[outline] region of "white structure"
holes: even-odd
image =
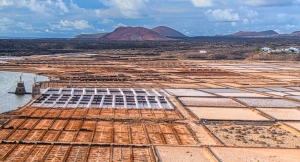
[[[278,49],[274,50],[271,50],[267,52],[270,53],[275,53],[276,54],[283,53],[283,51]]]
[[[299,53],[300,51],[299,49],[292,47],[285,49],[279,49],[271,50],[271,48],[267,47],[263,47],[265,48],[261,48],[261,51],[269,53],[279,54],[284,53]]]
[[[8,64],[8,62],[2,61],[0,61],[0,64]]]
[[[292,47],[290,47],[289,50],[290,52],[295,53],[299,53],[300,52],[299,49]]]
[[[263,47],[261,50],[265,52],[268,52],[272,49],[268,47],[267,47]]]
[[[13,60],[21,60],[21,57],[7,56],[0,56],[0,60],[4,60],[8,61]]]
[[[204,54],[209,53],[205,50],[200,50],[199,52],[200,54]]]

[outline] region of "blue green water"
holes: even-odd
[[[17,109],[22,106],[27,104],[32,98],[31,94],[27,95],[20,95],[10,94],[7,92],[14,92],[18,81],[19,81],[20,76],[22,75],[22,80],[24,81],[26,90],[27,92],[31,92],[32,90],[32,86],[34,81],[34,77],[36,77],[36,74],[27,73],[15,72],[0,71],[0,113],[1,113]],[[38,81],[47,81],[48,77],[38,75],[37,80]]]

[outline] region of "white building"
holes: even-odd
[[[200,50],[199,52],[200,54],[204,54],[209,53],[205,50]]]
[[[299,53],[300,52],[299,49],[292,47],[290,47],[289,50],[290,51],[293,53]]]
[[[271,50],[267,52],[269,53],[273,53],[278,54],[283,53],[283,51],[278,49],[274,50]]]
[[[278,49],[272,50],[272,49],[268,47],[263,47],[265,48],[261,48],[261,51],[269,53],[279,54],[282,53],[299,53],[300,51],[299,49],[292,47],[285,49]]]
[[[272,49],[268,47],[267,47],[263,47],[261,50],[265,52],[268,52]]]

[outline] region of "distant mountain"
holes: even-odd
[[[268,30],[266,31],[262,31],[258,32],[252,31],[254,32],[246,31],[240,31],[234,34],[227,35],[229,36],[244,37],[254,37],[269,36],[278,35],[278,33],[272,30]]]
[[[187,36],[178,31],[175,30],[169,27],[163,26],[159,26],[152,29],[152,30],[160,34],[161,35],[168,37],[172,37],[181,38],[187,37]]]
[[[254,37],[254,38],[258,37],[265,38],[263,37],[274,38],[291,38],[296,37],[296,38],[300,37],[300,31],[296,31],[290,34],[279,34],[276,32],[272,30],[267,30],[269,31],[253,32],[248,32],[240,31],[234,34],[227,35],[225,36],[232,37]]]
[[[159,34],[156,32],[152,30],[146,28],[140,27],[117,27],[113,32],[99,38],[99,40],[127,40],[134,41],[153,40],[173,40],[175,39],[168,38]]]
[[[292,36],[300,36],[300,31],[296,31],[290,34]]]
[[[74,36],[73,38],[82,39],[96,39],[108,34],[110,33],[98,33],[96,34],[82,34]]]
[[[148,29],[143,27],[122,27],[116,28],[113,32],[109,33],[87,34],[82,34],[74,36],[73,38],[82,39],[87,39],[110,40],[130,40],[134,41],[153,40],[160,40],[164,41],[173,40],[190,40],[209,39],[217,37],[221,39],[236,38],[236,39],[243,38],[266,38],[264,37],[271,38],[300,38],[300,31],[296,31],[290,34],[279,34],[273,30],[262,31],[256,32],[258,31],[240,31],[233,34],[225,35],[207,36],[189,37],[169,27],[165,26],[159,26],[152,29]],[[1,39],[6,38],[5,36]]]

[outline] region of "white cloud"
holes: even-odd
[[[24,31],[24,30],[27,31],[32,31],[33,29],[33,28],[32,24],[30,24],[23,22],[18,22],[13,20],[6,17],[2,17],[4,18],[0,18],[0,22],[1,30],[10,30],[15,29],[19,31],[20,33]]]
[[[0,2],[0,6],[9,6],[13,5],[13,2],[10,0],[1,0]]]
[[[30,24],[29,24],[22,22],[17,22],[9,18],[5,17],[1,18],[0,17],[0,22],[1,30],[9,30],[13,28],[17,28],[19,31],[23,31],[21,30],[20,29],[20,28],[25,30],[29,31],[33,30],[33,26]]]
[[[294,4],[292,3],[296,1],[294,0],[244,0],[245,4],[256,7],[274,6],[289,5]]]
[[[4,32],[5,31],[7,30],[7,27],[5,26],[0,26],[0,31]]]
[[[106,18],[104,19],[100,22],[98,23],[103,24],[111,24],[115,22],[111,19]]]
[[[56,0],[56,2],[54,2],[51,0],[42,0],[44,1],[38,0],[0,0],[0,6],[3,7],[8,7],[13,6],[19,8],[26,8],[30,10],[31,11],[44,14],[46,15],[60,13],[67,13],[69,10],[65,3],[64,4],[63,0]]]
[[[84,20],[77,20],[73,21],[65,20],[60,20],[59,23],[53,24],[48,23],[48,24],[51,28],[53,30],[59,30],[70,31],[75,29],[80,30],[88,29],[92,29],[94,28],[88,21]]]
[[[14,21],[6,17],[2,17],[4,18],[0,18],[0,25],[9,24],[13,23]]]
[[[29,4],[28,1],[19,1],[21,2],[14,4],[19,6],[22,7],[28,8],[32,11],[40,13],[46,13],[46,7],[44,3],[36,2],[36,0],[30,0]]]
[[[66,5],[62,0],[57,0],[56,5],[58,7],[64,12],[67,13],[69,12],[69,10]]]
[[[296,27],[296,25],[287,24],[285,27],[288,29],[292,29]]]
[[[59,24],[63,27],[69,27],[77,29],[84,29],[93,28],[92,25],[90,25],[88,21],[84,20],[69,21],[67,20],[61,20]]]
[[[195,7],[209,7],[213,6],[212,0],[191,0],[191,1]]]
[[[99,0],[104,4],[108,6],[114,6],[120,9],[125,10],[136,10],[140,9],[145,6],[145,2],[148,2],[148,0]]]
[[[292,24],[290,23],[295,24],[297,22],[294,18],[289,15],[285,13],[280,13],[276,15],[275,20],[278,24],[279,23],[284,24],[282,23],[288,24]]]
[[[74,11],[80,13],[86,13],[87,11],[87,9],[79,7],[76,3],[73,2],[73,0],[70,0],[70,8],[74,13]]]
[[[18,21],[17,26],[22,28],[23,29],[28,30],[32,30],[33,28],[31,24],[27,24],[23,22],[19,22]]]
[[[240,19],[239,14],[232,11],[234,10],[230,9],[226,9],[224,10],[218,9],[214,10],[208,10],[205,14],[211,19],[217,21],[239,21]]]
[[[6,17],[2,17],[4,18],[0,18],[0,31],[3,31],[4,32],[8,30],[10,25],[14,23],[14,21]]]
[[[102,32],[102,33],[107,31],[104,29],[97,29],[98,32]]]
[[[280,29],[275,29],[274,31],[280,34],[282,33]]]
[[[258,16],[258,12],[254,10],[250,9],[247,7],[241,6],[239,9],[240,12],[245,13],[243,14],[249,18],[253,18]]]
[[[47,33],[56,33],[52,31],[47,28],[48,29],[43,30]]]
[[[290,17],[286,14],[284,13],[280,13],[276,15],[276,18],[279,20],[285,20],[289,18]]]
[[[149,0],[100,0],[103,4],[112,8],[112,9],[116,9],[120,11],[120,12],[123,16],[133,18],[140,17],[142,12],[141,9],[143,9],[145,7],[145,3],[149,2],[147,1]],[[97,13],[98,11],[98,15],[106,14],[108,14],[104,12],[108,12],[112,13],[113,10],[107,9],[109,10],[96,10]]]
[[[250,22],[248,21],[250,20],[246,19],[241,20],[244,22],[242,23],[246,25]]]
[[[115,27],[114,25],[115,28],[122,27],[127,27],[127,25],[122,23],[117,24]]]
[[[120,17],[121,14],[118,9],[112,8],[108,9],[96,9],[95,12],[96,16],[103,18],[107,18],[110,17],[108,18],[116,17]]]
[[[52,5],[52,0],[47,0],[47,3],[51,5]]]

